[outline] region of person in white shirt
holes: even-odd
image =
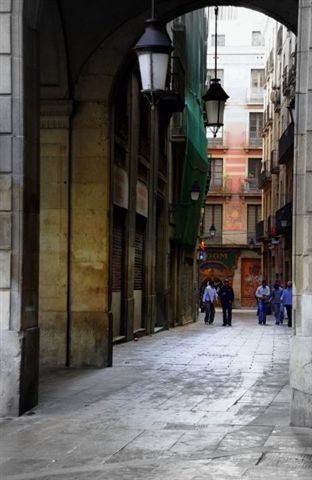
[[[270,289],[268,285],[266,284],[266,280],[263,280],[262,283],[257,289],[255,294],[258,301],[258,323],[261,324],[265,325],[266,323],[266,304],[268,303],[270,296]]]
[[[205,308],[205,324],[212,324],[214,320],[215,312],[214,302],[218,297],[216,290],[213,286],[212,282],[208,281],[207,285],[204,291],[203,297],[203,301]]]

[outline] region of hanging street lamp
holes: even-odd
[[[210,238],[214,238],[216,234],[216,226],[215,228],[214,223],[212,223],[209,229],[209,234]]]
[[[205,104],[206,116],[206,120],[205,124],[212,132],[215,138],[218,131],[223,125],[224,108],[226,101],[229,97],[223,89],[220,83],[220,79],[217,76],[217,27],[218,7],[215,7],[215,78],[211,80],[209,88],[205,95],[203,97]]]
[[[170,56],[173,49],[170,38],[163,24],[155,17],[154,0],[152,0],[152,18],[146,21],[146,25],[145,30],[135,46],[134,50],[138,58],[142,87],[142,92],[147,98],[150,104],[154,106],[160,98],[161,94],[165,90]]]

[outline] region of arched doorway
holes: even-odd
[[[9,64],[5,70],[6,81],[1,84],[0,101],[4,115],[1,119],[1,150],[7,152],[1,158],[2,190],[11,192],[14,183],[13,197],[7,197],[1,211],[7,226],[1,240],[1,304],[2,320],[1,352],[5,380],[1,412],[17,414],[28,409],[37,402],[38,344],[38,202],[39,195],[38,140],[39,125],[38,70],[37,56],[40,8],[45,8],[45,2],[15,0],[1,4],[0,16],[4,34],[0,56],[9,58]],[[82,241],[92,244],[92,237],[85,221],[98,223],[104,231],[109,230],[109,223],[102,220],[107,208],[97,209],[93,217],[94,204],[88,204],[84,215],[79,217],[81,206],[79,199],[88,197],[90,191],[107,205],[110,181],[106,174],[110,167],[110,96],[114,79],[129,50],[142,30],[144,20],[147,16],[146,4],[142,2],[116,2],[110,6],[111,15],[107,15],[107,6],[99,1],[98,8],[90,9],[90,5],[82,0],[66,0],[57,2],[60,9],[60,23],[65,39],[63,47],[67,55],[68,90],[76,95],[62,95],[63,104],[57,103],[52,116],[59,122],[59,117],[69,119],[72,105],[66,101],[84,101],[73,124],[75,152],[83,152],[83,134],[96,116],[97,127],[89,129],[88,134],[95,135],[93,144],[98,146],[103,161],[105,182],[100,183],[90,180],[90,170],[82,158],[96,158],[98,154],[81,156],[80,171],[70,172],[76,180],[75,190],[68,199],[74,201],[75,221],[69,227],[76,229],[78,243]],[[296,127],[300,135],[296,139],[295,194],[295,247],[297,263],[294,270],[296,287],[295,308],[296,335],[293,342],[291,373],[294,396],[294,422],[307,424],[312,421],[307,412],[312,393],[308,375],[296,375],[311,363],[311,254],[310,235],[311,203],[309,197],[302,199],[301,195],[310,180],[309,149],[309,108],[308,91],[311,80],[306,72],[309,46],[307,32],[311,31],[310,6],[300,2],[299,14],[298,101],[301,115],[297,112]],[[98,346],[104,343],[96,328],[90,332],[94,317],[101,330],[109,331],[108,290],[108,279],[103,273],[109,247],[106,243],[96,242],[97,254],[93,257],[75,247],[71,280],[65,287],[71,296],[66,296],[66,302],[76,301],[79,306],[72,313],[71,326],[79,326],[73,339],[74,357],[79,365],[82,359],[80,340],[82,330],[98,353],[88,361],[103,365],[103,352]],[[238,6],[250,7],[272,16],[296,32],[298,5],[297,1],[273,2],[266,0],[256,0],[247,2],[233,2]],[[167,2],[156,2],[157,14],[165,21],[193,9],[207,6],[211,2],[201,1],[172,0]],[[79,280],[82,270],[91,290],[94,278],[99,277],[90,316],[89,297],[84,296],[85,291],[79,291]],[[105,335],[106,349],[104,355],[108,364],[109,339]],[[97,135],[100,131],[104,142],[97,144]],[[51,107],[56,96],[49,97]],[[13,35],[14,30],[21,33],[19,37]],[[96,62],[93,53],[100,52]],[[21,60],[13,63],[13,57]],[[228,2],[216,2],[223,5]],[[82,25],[88,25],[87,31]]]

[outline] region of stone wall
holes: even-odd
[[[39,332],[37,324],[38,258],[38,210],[39,206],[38,149],[38,81],[38,38],[36,30],[27,25],[23,25],[22,9],[23,5],[22,1],[0,0],[0,169],[0,323],[0,414],[9,415],[17,415],[32,407],[37,401]],[[27,50],[22,49],[24,44],[28,45]]]
[[[292,423],[295,425],[312,427],[312,240],[312,197],[311,193],[312,167],[311,149],[312,145],[312,59],[311,55],[312,43],[312,1],[302,0],[299,3],[299,29],[297,55],[297,81],[295,135],[294,193],[294,227],[293,242],[294,248],[293,261],[294,283],[294,336],[292,340],[290,371],[290,376],[292,391],[291,416]]]

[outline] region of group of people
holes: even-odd
[[[263,280],[256,290],[255,295],[257,303],[257,308],[258,324],[266,325],[266,317],[268,313],[268,308],[273,307],[275,320],[276,325],[283,324],[284,318],[284,309],[286,309],[288,324],[290,328],[292,325],[292,282],[288,281],[284,289],[277,279],[270,289],[265,280]],[[205,324],[213,324],[215,316],[215,302],[219,299],[221,304],[223,317],[223,326],[232,326],[232,309],[234,298],[234,291],[230,284],[229,279],[225,279],[217,289],[213,281],[208,280],[206,287],[204,289],[202,297],[202,305],[205,316],[204,318]]]
[[[280,283],[277,279],[271,288],[267,285],[266,280],[263,280],[261,285],[257,289],[255,294],[257,302],[258,308],[257,312],[258,316],[258,323],[264,325],[266,324],[266,316],[268,311],[268,307],[272,306],[274,311],[275,323],[278,325],[283,324],[284,316],[284,308],[286,309],[288,322],[288,326],[292,327],[292,282],[288,281],[285,288],[281,287]]]
[[[223,315],[223,326],[232,326],[232,306],[234,298],[234,292],[231,286],[228,279],[225,279],[224,283],[219,287],[218,292],[212,281],[208,281],[207,285],[204,291],[202,299],[205,315],[205,324],[212,324],[214,320],[215,316],[215,308],[214,304],[219,298],[221,303]]]

